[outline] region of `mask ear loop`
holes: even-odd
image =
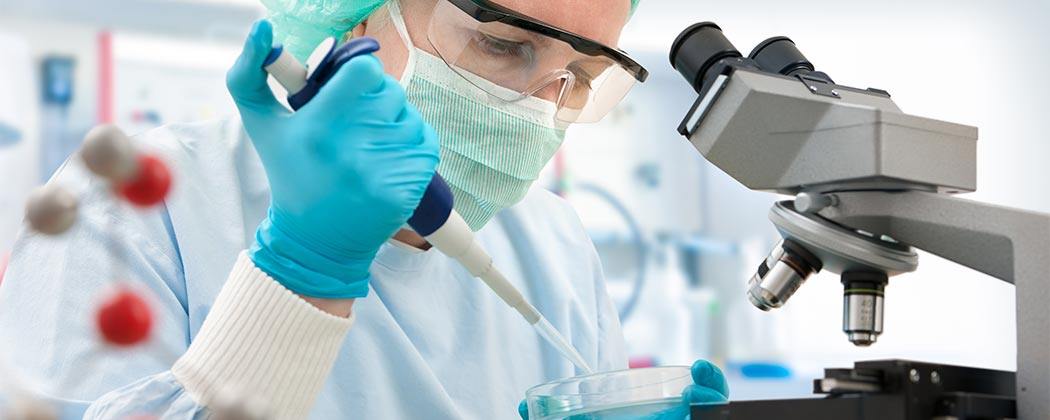
[[[407,89],[410,82],[415,71],[418,53],[412,41],[405,22],[400,6],[400,0],[392,0],[387,3],[386,7],[389,13],[390,18],[404,44],[407,51],[408,55],[405,67],[399,80],[399,84],[404,88]]]

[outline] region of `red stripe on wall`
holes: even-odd
[[[98,46],[98,122],[101,124],[110,123],[114,122],[113,111],[114,102],[113,97],[114,93],[113,84],[113,65],[112,34],[107,30],[100,31],[97,38]]]

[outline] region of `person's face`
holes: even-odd
[[[629,17],[631,0],[494,0],[494,2],[517,12],[561,29],[583,36],[613,47],[617,46],[623,28]],[[355,30],[355,35],[368,35],[378,39],[383,48],[376,54],[383,62],[387,72],[397,78],[402,74],[407,60],[408,53],[394,27],[389,21],[387,12],[381,9],[360,27]],[[416,47],[435,55],[439,55],[428,40],[428,31],[436,2],[445,0],[401,0],[401,6],[410,36]],[[559,86],[551,85],[533,95],[544,99],[553,100],[559,90]]]

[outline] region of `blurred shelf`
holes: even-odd
[[[86,25],[121,30],[223,41],[228,40],[241,42],[252,22],[264,15],[264,9],[258,1],[232,0],[84,0],[77,1],[61,0],[0,0],[0,15],[7,19],[26,19]]]

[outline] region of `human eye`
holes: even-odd
[[[526,41],[516,41],[502,38],[479,32],[476,38],[476,44],[482,53],[497,58],[510,58],[531,60],[533,53],[533,47],[531,43]]]

